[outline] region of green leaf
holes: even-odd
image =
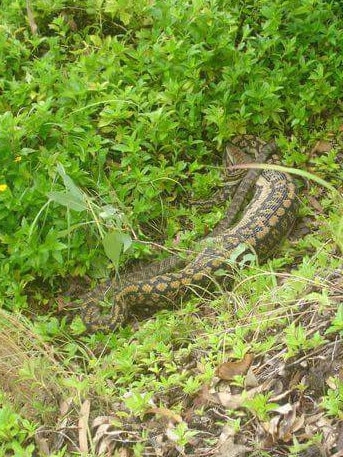
[[[80,335],[85,332],[86,328],[86,327],[79,316],[75,317],[70,325],[71,330],[74,335]]]
[[[67,192],[52,191],[47,193],[49,199],[57,203],[67,207],[78,212],[84,211],[88,208],[84,201],[83,198],[81,200],[69,191]]]
[[[78,188],[70,177],[66,174],[63,166],[61,163],[57,163],[57,171],[63,179],[64,185],[70,192],[74,197],[80,200],[84,200],[84,193]]]
[[[122,232],[118,231],[114,231],[106,234],[102,241],[104,248],[106,254],[113,263],[116,269],[120,268],[119,267],[119,261],[121,253],[127,251],[131,245],[132,241],[130,236]]]
[[[325,333],[328,334],[333,333],[337,333],[335,332],[342,334],[343,330],[343,305],[340,304],[337,309],[337,311],[335,317],[334,317],[330,326],[326,331]]]
[[[53,191],[47,193],[49,199],[57,203],[79,212],[87,210],[86,198],[86,194],[76,186],[72,179],[66,174],[63,166],[60,162],[57,165],[57,171],[62,178],[66,191],[63,192]]]

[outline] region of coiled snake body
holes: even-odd
[[[289,231],[293,224],[296,210],[296,201],[295,186],[290,175],[266,168],[257,176],[258,172],[250,170],[247,177],[243,178],[241,185],[237,190],[231,206],[226,215],[210,235],[210,242],[195,257],[181,269],[177,271],[154,275],[145,279],[133,280],[114,292],[111,312],[103,315],[99,303],[103,289],[99,288],[85,295],[80,308],[81,317],[88,331],[107,331],[115,329],[126,321],[132,305],[136,308],[144,305],[173,303],[191,287],[206,287],[218,270],[228,273],[232,272],[232,263],[228,261],[236,249],[241,245],[257,253],[259,257],[264,258],[268,257],[273,249]],[[243,149],[249,151],[254,150],[258,160],[272,152],[275,146],[266,143],[254,137],[242,136],[228,146],[226,160],[232,161],[231,155],[239,156]],[[237,213],[246,194],[255,178],[255,192],[238,223],[231,227],[233,218]],[[173,257],[170,263],[170,269],[176,266],[179,262]],[[231,173],[231,177],[237,175],[237,170]],[[246,161],[245,155],[239,162]]]

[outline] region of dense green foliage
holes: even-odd
[[[56,166],[60,162],[76,184],[97,195],[104,204],[113,203],[125,213],[134,229],[168,213],[165,232],[170,239],[181,228],[177,218],[186,213],[182,208],[169,207],[184,191],[193,192],[189,182],[193,180],[195,192],[218,181],[215,170],[204,178],[200,168],[215,165],[223,142],[236,133],[256,133],[266,138],[275,136],[283,147],[286,164],[301,164],[308,158],[301,151],[301,144],[308,141],[310,131],[322,125],[324,119],[334,112],[343,87],[342,64],[343,37],[338,19],[341,12],[338,4],[318,1],[296,2],[290,1],[266,2],[197,1],[176,3],[165,1],[150,2],[142,0],[122,6],[118,1],[108,1],[100,8],[89,2],[35,2],[34,9],[39,33],[33,37],[29,30],[23,1],[7,2],[0,46],[3,78],[1,82],[1,183],[9,187],[1,193],[2,289],[11,308],[13,297],[22,304],[23,289],[32,279],[89,273],[91,265],[106,266],[107,261],[98,245],[91,224],[79,226],[88,220],[84,212],[71,212],[68,219],[64,207],[53,204],[41,211],[47,201],[47,192],[61,188]],[[293,141],[287,145],[286,135],[294,134]]]
[[[339,101],[343,92],[343,16],[340,1],[252,0],[102,0],[37,0],[30,2],[34,20],[27,13],[25,0],[3,0],[0,32],[0,304],[10,310],[29,310],[32,302],[40,315],[52,310],[47,299],[61,291],[62,279],[87,275],[94,279],[107,277],[114,268],[101,241],[109,233],[120,233],[119,242],[130,243],[123,233],[144,241],[156,241],[171,247],[176,238],[181,247],[203,234],[219,220],[221,209],[201,216],[186,202],[211,196],[220,181],[221,152],[226,140],[240,133],[256,134],[265,139],[275,138],[281,150],[283,164],[308,170],[322,177],[335,187],[342,186],[343,174],[335,150],[322,154],[309,154],[316,141],[337,133],[343,123]],[[321,269],[337,267],[338,262],[329,254],[343,247],[343,228],[338,199],[328,192],[319,200],[327,221],[317,215],[320,228],[317,234],[310,233],[269,264],[270,274],[242,286],[239,292],[250,300],[248,311],[260,305],[264,292],[268,304],[289,303],[305,291],[307,284]],[[123,342],[132,334],[126,328],[108,343],[116,362],[114,369],[101,367],[99,377],[104,380],[116,375],[118,390],[130,383],[137,389],[148,383],[156,390],[177,383],[188,393],[195,392],[203,380],[211,376],[210,359],[201,378],[177,377],[178,362],[192,351],[192,344],[185,345],[165,369],[164,378],[155,376],[171,348],[178,351],[187,328],[192,328],[185,309],[184,326],[170,315],[150,324],[136,337],[139,350],[133,345],[131,354]],[[277,300],[268,291],[276,282],[272,269],[295,263],[300,263],[298,274],[306,281],[290,281],[291,287],[282,289]],[[285,333],[288,357],[323,343],[323,339],[314,336],[310,341],[296,328],[290,326]],[[55,318],[41,321],[37,328],[47,339],[60,334],[60,322]],[[227,337],[226,344],[236,348],[236,356],[244,356],[245,329]],[[149,245],[135,241],[124,256],[140,258],[151,252]],[[219,336],[209,336],[196,344],[220,348],[226,313],[219,324]],[[265,351],[277,342],[273,338],[252,344],[256,351]],[[72,360],[79,348],[71,343],[64,347],[67,360]],[[301,207],[301,215],[313,216],[314,211],[304,198]],[[197,322],[200,330],[210,333],[210,323]],[[99,334],[88,339],[90,345],[103,339]],[[341,321],[337,316],[334,331],[341,332]],[[317,194],[319,186],[313,185],[308,195]],[[116,264],[118,253],[107,253]],[[106,386],[100,383],[97,393],[106,391]],[[90,371],[98,363],[90,357]],[[136,412],[146,404],[130,406]],[[319,250],[315,260],[306,256]],[[152,367],[147,376],[145,365]]]

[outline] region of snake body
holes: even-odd
[[[126,321],[132,307],[137,308],[146,306],[157,305],[173,304],[191,288],[206,288],[218,271],[232,274],[232,262],[229,261],[236,249],[243,245],[245,250],[253,250],[261,258],[267,258],[274,248],[289,231],[293,224],[297,207],[295,187],[290,175],[270,169],[265,169],[258,175],[257,171],[249,170],[250,176],[242,179],[241,186],[237,190],[231,206],[223,219],[209,236],[210,242],[200,252],[181,269],[161,274],[154,274],[142,279],[130,281],[113,293],[111,311],[103,315],[99,303],[104,290],[100,288],[86,295],[80,308],[81,317],[88,331],[112,331]],[[245,195],[254,180],[255,184],[254,195],[239,221],[232,227],[232,222],[240,208]],[[244,138],[235,143],[232,147],[237,149],[236,153],[243,149],[256,149],[266,144],[259,140],[253,140]],[[172,257],[168,269],[180,265],[176,257]]]

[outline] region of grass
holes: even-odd
[[[343,221],[341,151],[343,122],[339,103],[343,87],[341,60],[343,48],[341,5],[339,1],[308,0],[300,4],[292,0],[210,1],[134,0],[79,1],[3,0],[0,33],[0,285],[1,320],[0,401],[0,454],[32,457],[47,450],[53,455],[99,454],[102,449],[120,449],[124,441],[132,455],[185,455],[214,454],[218,442],[240,442],[250,447],[251,455],[298,455],[321,442],[327,453],[338,452],[339,440],[320,435],[324,426],[333,433],[342,413],[342,381],[338,375],[341,366]],[[221,183],[221,154],[226,141],[236,134],[253,133],[267,140],[275,137],[284,167],[295,169],[300,202],[299,221],[294,233],[266,264],[237,269],[232,290],[220,289],[207,301],[195,296],[175,310],[165,310],[110,335],[84,335],[77,320],[71,326],[58,310],[57,299],[73,286],[88,289],[134,260],[163,256],[154,246],[163,245],[169,250],[190,248],[220,220],[223,207],[202,215],[189,201],[210,198]],[[231,394],[244,396],[256,383],[262,390],[231,408],[228,386],[224,387],[224,401],[214,398],[216,368],[230,357],[241,359],[248,353],[254,354],[253,374],[241,373]],[[37,430],[42,426],[47,432],[53,425],[70,440],[59,445]],[[298,419],[304,414],[309,417],[319,414],[321,429],[308,422],[306,439]],[[293,394],[280,398],[266,382],[276,378]],[[257,426],[263,428],[265,437],[256,443],[250,438]],[[289,408],[290,428],[285,431],[285,416],[275,405]],[[279,424],[276,432],[267,427],[270,422]],[[113,442],[112,423],[119,432]],[[217,401],[217,414],[208,404]],[[306,398],[313,398],[313,407],[306,405]],[[323,369],[322,358],[332,367]],[[35,405],[30,398],[44,399]],[[152,445],[151,435],[159,437]],[[321,385],[315,374],[325,380]]]

